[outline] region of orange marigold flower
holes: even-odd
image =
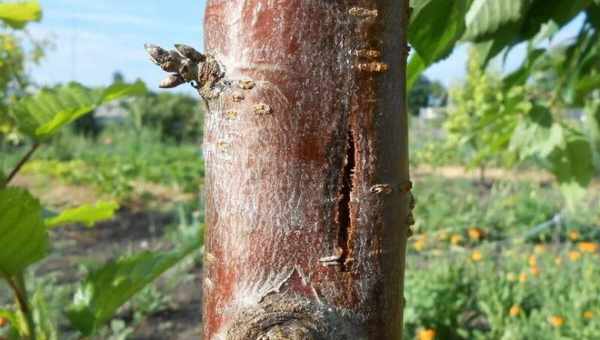
[[[521,273],[519,276],[519,281],[522,283],[526,282],[528,278],[527,274],[525,273]]]
[[[434,340],[436,336],[436,334],[435,330],[431,329],[421,329],[418,334],[418,340]]]
[[[546,249],[545,245],[541,244],[539,244],[534,247],[534,252],[537,254],[542,254],[544,253]]]
[[[507,279],[509,282],[513,282],[517,279],[515,274],[513,272],[509,272],[508,274],[507,272]]]
[[[443,241],[447,240],[448,238],[448,232],[445,230],[441,230],[443,231],[439,231],[437,236],[438,240]]]
[[[483,232],[480,228],[474,227],[468,229],[468,235],[471,240],[478,241],[483,237]]]
[[[420,238],[416,240],[415,239],[414,246],[415,250],[419,252],[423,250],[424,249],[426,245],[426,241],[425,238]]]
[[[538,267],[536,266],[532,267],[530,267],[530,272],[531,270],[532,275],[537,277],[538,276],[540,272]]]
[[[553,315],[548,317],[548,321],[552,326],[556,327],[560,327],[564,325],[565,323],[565,318],[559,315]]]
[[[577,230],[573,230],[569,232],[568,236],[570,240],[575,241],[579,239],[580,237],[580,235],[578,231]]]
[[[476,250],[471,253],[471,260],[475,262],[478,262],[482,260],[483,258],[483,256],[481,252],[482,251]]]
[[[560,256],[556,256],[555,259],[555,263],[558,267],[559,266],[562,264],[562,258]]]
[[[578,245],[579,250],[583,251],[584,252],[593,253],[597,252],[600,248],[600,246],[598,243],[592,242],[580,242]]]
[[[512,317],[516,317],[520,315],[522,311],[519,305],[514,305],[510,308],[509,313],[509,315]]]
[[[537,260],[536,256],[532,255],[531,255],[528,260],[528,262],[531,268],[532,267],[536,267],[537,265]]]
[[[584,311],[583,315],[583,319],[584,318],[588,320],[592,319],[593,317],[593,312],[590,310],[586,310],[588,311]]]
[[[454,234],[453,236],[452,234],[450,241],[452,245],[458,245],[462,242],[463,238],[462,236],[458,234]]]
[[[580,252],[578,251],[570,251],[568,254],[570,260],[574,262],[579,260],[581,257],[582,256]]]

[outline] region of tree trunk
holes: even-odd
[[[402,334],[403,282],[406,239],[412,217],[409,207],[411,201],[407,149],[407,121],[405,105],[406,32],[409,0],[209,0],[205,17],[206,57],[180,46],[178,50],[201,66],[190,72],[189,63],[171,63],[173,56],[154,49],[155,61],[166,70],[180,70],[161,84],[167,88],[191,80],[208,103],[203,149],[206,166],[207,235],[205,240],[204,339],[400,339]]]

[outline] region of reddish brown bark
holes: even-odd
[[[203,149],[206,165],[207,224],[204,290],[204,339],[342,339],[351,336],[358,339],[401,339],[402,324],[404,256],[409,217],[409,181],[407,151],[407,119],[405,113],[405,85],[406,35],[408,0],[209,0],[205,17],[206,51],[222,64],[225,77],[217,97],[209,100]]]

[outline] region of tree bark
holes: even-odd
[[[208,103],[203,150],[206,166],[207,232],[205,242],[204,310],[204,339],[402,339],[403,284],[406,240],[411,218],[405,90],[405,67],[408,50],[406,40],[409,0],[209,0],[205,16],[206,52],[218,61],[224,76],[218,87],[206,97]]]

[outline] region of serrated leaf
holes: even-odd
[[[110,86],[103,91],[100,100],[101,103],[105,103],[126,97],[142,95],[146,93],[147,89],[144,83],[140,81],[132,84],[122,83],[117,83]]]
[[[467,11],[468,4],[468,0],[421,0],[416,3],[409,27],[409,42],[418,53],[427,66],[449,55],[458,39],[463,35],[465,28],[465,15]]]
[[[574,209],[577,201],[581,199],[585,192],[594,175],[594,170],[592,148],[589,142],[579,133],[569,129],[564,148],[555,150],[549,158],[552,171],[558,180],[561,191],[565,197],[569,209]]]
[[[524,17],[523,25],[521,31],[521,41],[534,37],[540,30],[542,26],[551,20],[560,26],[564,25],[584,10],[591,2],[590,0],[549,1],[547,0],[533,0],[526,15]]]
[[[464,40],[482,42],[486,42],[489,47],[489,54],[485,57],[486,62],[508,47],[512,47],[521,42],[534,38],[548,23],[553,22],[556,26],[561,27],[572,19],[590,4],[590,0],[555,1],[539,0],[519,0],[521,14],[518,20],[516,7],[512,7],[503,14],[496,14],[481,10],[481,16],[471,15],[467,24],[468,35],[465,35]],[[517,0],[487,0],[486,2],[506,2],[505,6]],[[485,16],[492,14],[499,16],[495,20]],[[468,27],[469,24],[483,27],[478,28]],[[472,6],[470,10],[476,11],[477,7]],[[481,2],[476,0],[475,4]]]
[[[510,143],[510,150],[518,152],[519,156],[522,160],[531,157],[537,157],[541,159],[545,159],[554,151],[564,145],[564,138],[563,129],[560,124],[554,123],[550,112],[544,107],[539,105],[535,105],[527,117],[523,118],[518,124],[512,136]]]
[[[202,242],[200,238],[176,250],[165,252],[145,252],[130,256],[126,256],[111,262],[90,273],[78,288],[73,302],[67,310],[67,315],[73,326],[86,336],[93,334],[104,324],[111,319],[121,306],[125,304],[130,298],[162,274],[201,246]]]
[[[543,49],[532,49],[528,54],[522,66],[508,75],[503,79],[503,85],[506,90],[514,86],[526,84],[529,77],[532,69],[540,57],[547,51]]]
[[[512,27],[520,22],[528,7],[530,0],[474,0],[466,15],[466,29],[463,39],[476,42],[490,39],[499,32],[506,29],[510,26]]]
[[[14,188],[5,188],[0,190],[0,275],[6,275],[11,276],[22,271],[28,266],[40,260],[46,256],[48,248],[48,234],[42,219],[42,208],[38,200],[36,199],[24,189]]]
[[[592,161],[593,158],[591,146],[584,136],[580,135],[567,136],[567,141],[565,149],[565,156],[569,163],[568,167],[561,166],[557,173],[560,182],[567,182],[573,180],[583,187],[585,187],[590,183],[594,173],[594,167]]]
[[[91,204],[82,206],[64,211],[57,215],[46,219],[45,223],[48,228],[53,228],[61,225],[75,223],[81,223],[89,227],[91,227],[98,222],[111,219],[120,206],[115,202],[98,202],[92,206]]]
[[[28,2],[4,3],[0,3],[0,19],[5,23],[11,27],[17,29],[23,28],[28,22],[39,21],[42,17],[42,10],[38,1],[26,1]]]
[[[33,96],[29,96],[22,99],[13,107],[12,114],[19,129],[25,134],[38,141],[43,141],[54,135],[61,127],[74,121],[102,105],[111,101],[133,95],[137,95],[146,91],[143,83],[138,82],[132,85],[117,84],[105,89],[91,89],[76,83],[71,83],[55,89],[45,89]]]

